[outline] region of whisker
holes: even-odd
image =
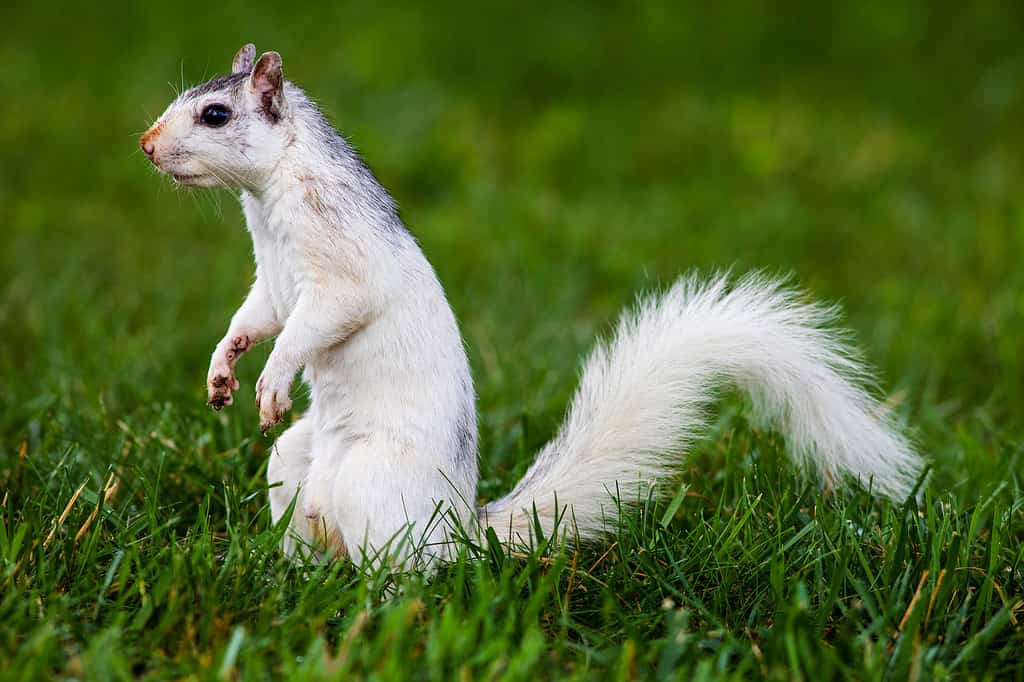
[[[230,168],[223,166],[212,166],[211,170],[225,174],[229,179],[233,180],[236,185],[243,186],[245,177],[240,173]],[[223,181],[222,176],[216,176],[220,179]],[[221,146],[228,146],[221,142]]]
[[[210,198],[208,199],[214,208],[216,214],[219,219],[223,220],[223,211],[220,202],[220,195],[216,192],[205,192],[203,194]],[[208,170],[222,185],[231,186],[219,174],[212,170]]]
[[[223,222],[224,218],[224,212],[222,202],[222,195],[221,191],[214,191],[206,193],[210,201],[214,208],[218,222]]]
[[[196,201],[196,195],[192,188],[186,186],[185,190],[192,196],[190,197],[198,206],[202,216],[203,221],[207,223],[211,222],[210,218],[205,209],[203,201]]]
[[[225,167],[218,167],[220,166],[211,169],[211,173],[226,186],[230,187],[235,186],[244,186],[243,178],[240,174],[233,170]],[[225,182],[224,176],[227,176],[227,179],[233,182]],[[223,176],[217,173],[223,173]]]
[[[154,117],[150,111],[145,106],[140,104],[140,109],[144,116],[146,121],[155,121],[158,117]],[[144,130],[139,133],[140,136],[146,130]]]
[[[226,169],[222,168],[218,170],[228,171],[229,176],[233,178],[238,185],[243,185],[245,178],[243,174],[235,170],[231,169]]]
[[[245,178],[242,173],[225,167],[218,166],[217,170],[228,174],[238,185],[243,186]],[[235,149],[225,142],[219,141],[220,146],[230,149],[242,155],[249,163],[250,168],[254,168],[255,166],[250,157],[241,149]]]
[[[155,172],[158,176],[162,176],[157,186],[158,190],[157,196],[159,200],[160,199],[167,185],[166,181],[166,177],[155,168],[155,166],[151,166],[151,172]]]

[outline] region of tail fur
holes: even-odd
[[[856,351],[845,340],[843,334],[827,327],[838,317],[836,308],[805,303],[798,292],[762,275],[747,276],[730,287],[727,275],[719,275],[702,284],[695,276],[683,277],[665,294],[642,299],[632,311],[623,315],[611,343],[599,343],[587,361],[563,426],[510,493],[480,509],[481,522],[512,542],[530,542],[538,519],[545,534],[550,534],[560,515],[585,541],[601,534],[616,491],[624,503],[634,499],[654,480],[677,469],[678,454],[701,434],[706,424],[706,412],[723,382],[730,381],[750,393],[758,416],[780,428],[796,461],[833,481],[854,478],[893,500],[907,497],[922,467],[921,461],[886,409],[868,394],[873,381]]]

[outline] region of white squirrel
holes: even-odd
[[[662,295],[646,298],[622,317],[612,341],[599,344],[587,361],[564,424],[509,495],[477,508],[477,429],[473,383],[457,322],[433,269],[400,219],[390,196],[352,148],[300,89],[283,78],[281,55],[268,51],[257,60],[251,43],[238,50],[230,73],[179,95],[139,141],[154,166],[184,185],[239,189],[256,261],[256,281],[214,351],[208,376],[208,402],[216,409],[232,404],[237,360],[256,343],[277,336],[255,391],[264,433],[292,407],[288,393],[300,368],[311,391],[311,408],[276,440],[267,468],[272,519],[276,522],[295,504],[283,549],[291,555],[304,546],[353,558],[378,556],[399,539],[414,539],[398,554],[430,561],[449,556],[450,523],[437,523],[439,509],[467,528],[490,529],[507,545],[528,544],[561,523],[571,542],[599,538],[618,492],[623,503],[637,499],[652,481],[676,471],[679,453],[703,431],[706,410],[723,382],[732,381],[751,394],[757,414],[781,429],[796,460],[832,481],[855,479],[896,501],[910,494],[923,464],[884,406],[866,391],[871,379],[855,351],[829,326],[836,310],[803,302],[799,293],[761,275],[730,282],[721,274],[704,282],[684,276]]]

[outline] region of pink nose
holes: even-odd
[[[143,151],[150,159],[153,155],[155,150],[155,146],[153,142],[149,140],[144,136],[140,141],[140,146]]]

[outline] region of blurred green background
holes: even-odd
[[[1000,482],[1018,476],[1024,409],[1020,339],[1024,330],[1024,4],[1017,2],[888,2],[558,3],[382,2],[224,3],[179,1],[155,3],[18,3],[5,7],[0,47],[0,478],[5,512],[47,528],[84,476],[95,490],[116,469],[126,512],[157,494],[186,529],[206,491],[232,479],[254,494],[241,504],[263,529],[261,476],[265,449],[249,399],[216,416],[204,406],[207,359],[252,278],[250,247],[236,199],[229,192],[185,192],[152,171],[136,140],[180,88],[225,71],[244,42],[282,52],[286,76],[305,88],[362,153],[398,203],[446,287],[465,334],[480,397],[484,499],[508,488],[558,423],[575,381],[579,358],[638,291],[662,286],[690,268],[789,273],[815,296],[842,304],[856,339],[883,375],[882,383],[935,466],[933,485],[969,507]],[[685,477],[711,499],[720,494],[721,456],[705,452]],[[241,364],[243,398],[259,374],[264,347]],[[1020,540],[1020,499],[1007,496],[1014,531]],[[69,605],[68,624],[81,614]]]
[[[1024,317],[1021,180],[1024,145],[1024,10],[1019,3],[898,2],[826,7],[819,3],[728,2],[714,7],[678,4],[541,3],[486,7],[471,3],[175,3],[8,6],[0,76],[7,111],[0,121],[0,215],[6,236],[2,254],[0,399],[7,424],[32,400],[106,401],[116,411],[142,400],[198,401],[208,353],[245,289],[252,271],[240,212],[229,193],[192,195],[155,176],[137,149],[136,139],[181,87],[222,72],[245,40],[283,53],[286,74],[309,91],[390,188],[448,289],[473,353],[486,408],[538,397],[531,365],[553,366],[560,382],[573,374],[562,359],[583,348],[637,289],[664,283],[691,267],[790,271],[818,296],[843,302],[863,344],[891,383],[912,386],[907,400],[935,399],[960,416],[985,403],[999,420],[1013,420],[1023,399],[1017,348]],[[500,371],[516,390],[488,394],[490,374]]]

